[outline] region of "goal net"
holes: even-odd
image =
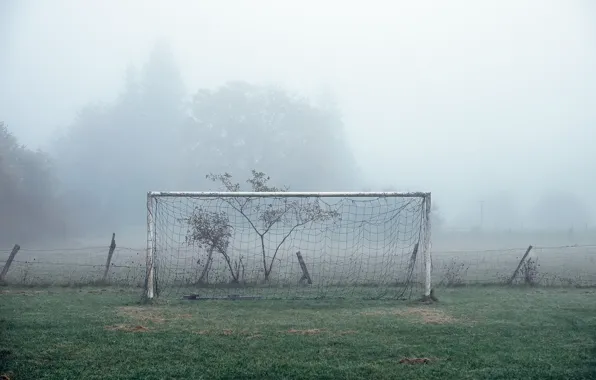
[[[293,192],[150,192],[148,196],[148,233],[146,297],[235,298],[335,298],[342,297],[403,299],[430,293],[430,193],[315,193]]]

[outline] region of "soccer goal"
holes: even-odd
[[[408,299],[413,296],[430,295],[431,285],[430,220],[431,194],[423,192],[171,192],[149,192],[147,199],[147,266],[145,296],[150,299],[157,297],[184,297],[192,299],[233,298],[328,298]]]

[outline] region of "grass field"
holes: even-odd
[[[439,303],[431,305],[409,302],[343,300],[315,301],[173,301],[141,306],[138,292],[93,288],[0,288],[0,371],[12,380],[33,379],[440,379],[596,379],[596,289],[583,289],[479,287],[438,289]],[[426,358],[428,364],[406,359]]]

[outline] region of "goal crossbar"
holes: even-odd
[[[323,197],[327,198],[350,197],[356,198],[371,197],[385,197],[418,198],[430,198],[431,192],[287,192],[283,191],[273,192],[203,192],[165,191],[152,191],[147,193],[149,197],[187,197],[191,198],[212,197],[294,197],[298,198],[305,197]]]

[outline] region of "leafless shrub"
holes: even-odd
[[[460,286],[464,285],[464,279],[470,266],[463,263],[458,263],[455,259],[451,259],[449,263],[443,266],[443,270],[444,274],[440,284],[449,287]]]
[[[321,206],[318,200],[303,200],[284,198],[264,205],[257,199],[249,197],[237,198],[226,197],[221,199],[228,204],[245,219],[260,239],[261,251],[263,261],[264,281],[268,282],[278,253],[285,241],[298,229],[310,223],[316,222],[335,221],[341,219],[339,212]],[[252,178],[247,180],[254,192],[286,192],[288,188],[280,188],[268,185],[270,178],[264,173],[252,169]],[[222,174],[210,174],[205,177],[214,182],[219,182],[228,192],[239,192],[241,187],[239,183],[234,183],[229,173]],[[283,232],[283,236],[275,246],[272,253],[268,254],[265,242],[265,237],[278,223],[288,228]],[[230,270],[234,271],[230,264]]]
[[[533,258],[529,258],[523,262],[521,269],[522,276],[526,285],[536,285],[538,282],[538,269],[539,265],[536,260],[532,259]]]

